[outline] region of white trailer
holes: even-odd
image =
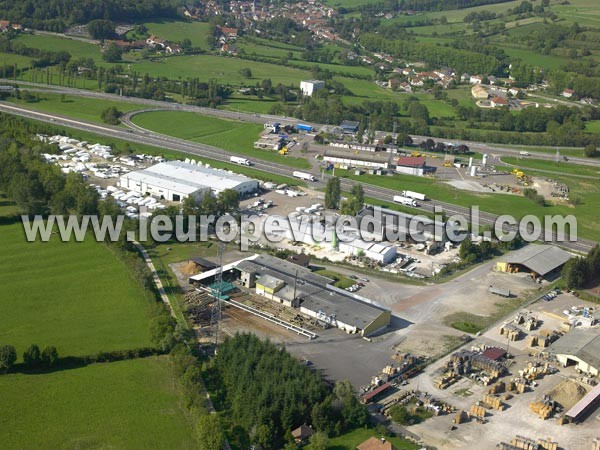
[[[403,205],[416,207],[418,206],[417,202],[413,198],[397,195],[393,197],[393,201],[397,203],[403,204]]]
[[[304,180],[313,182],[317,181],[315,177],[312,175],[308,173],[298,171],[294,171],[293,174],[294,177]]]
[[[417,200],[424,201],[427,199],[426,198],[425,194],[407,190],[401,192],[402,196],[411,198]]]
[[[235,163],[241,165],[251,166],[251,162],[248,159],[240,157],[235,156],[231,156],[230,158],[230,162]]]

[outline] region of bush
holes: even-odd
[[[117,109],[116,107],[112,106],[102,111],[101,116],[102,122],[113,125],[118,125],[120,122],[120,117],[122,116],[122,112]]]

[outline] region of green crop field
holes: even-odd
[[[0,342],[14,345],[19,355],[32,343],[42,346],[55,345],[60,355],[84,355],[107,351],[151,346],[148,324],[150,306],[142,291],[130,276],[125,264],[106,247],[89,239],[82,243],[62,243],[55,234],[49,243],[27,243],[21,223],[12,223],[6,214],[15,212],[2,208],[0,212],[0,246],[3,255],[0,261]],[[2,198],[3,205],[8,203]]]
[[[253,148],[253,142],[258,139],[259,133],[263,128],[260,124],[238,122],[187,112],[160,111],[140,114],[133,117],[134,124],[161,133],[217,147],[253,158],[280,162],[297,168],[309,168],[309,162],[303,158],[282,157],[275,152]]]
[[[167,357],[154,357],[142,359],[91,365],[86,367],[59,371],[42,375],[10,374],[0,376],[0,396],[5,406],[0,417],[0,439],[3,448],[29,450],[45,448],[59,450],[84,449],[124,449],[133,450],[166,449],[191,450],[196,448],[192,427],[188,419],[178,405],[178,395]]]
[[[57,114],[97,123],[102,123],[101,116],[102,111],[110,107],[115,107],[123,113],[144,108],[145,106],[132,103],[114,101],[102,99],[65,95],[64,98],[58,94],[47,93],[36,93],[38,100],[33,102],[27,102],[21,99],[17,99],[13,97],[8,98],[7,101],[26,106],[27,108],[42,112]]]

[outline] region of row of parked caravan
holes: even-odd
[[[121,208],[125,210],[127,217],[134,218],[142,217],[143,216],[148,217],[152,214],[151,211],[153,211],[165,208],[166,207],[155,198],[149,196],[143,197],[134,192],[127,192],[114,186],[109,186],[105,189],[97,185],[92,185],[96,190],[101,198],[104,199],[111,196]],[[145,207],[146,211],[140,212],[141,207]]]

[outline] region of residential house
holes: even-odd
[[[574,90],[570,89],[564,89],[562,93],[562,96],[566,98],[571,98],[574,94]]]

